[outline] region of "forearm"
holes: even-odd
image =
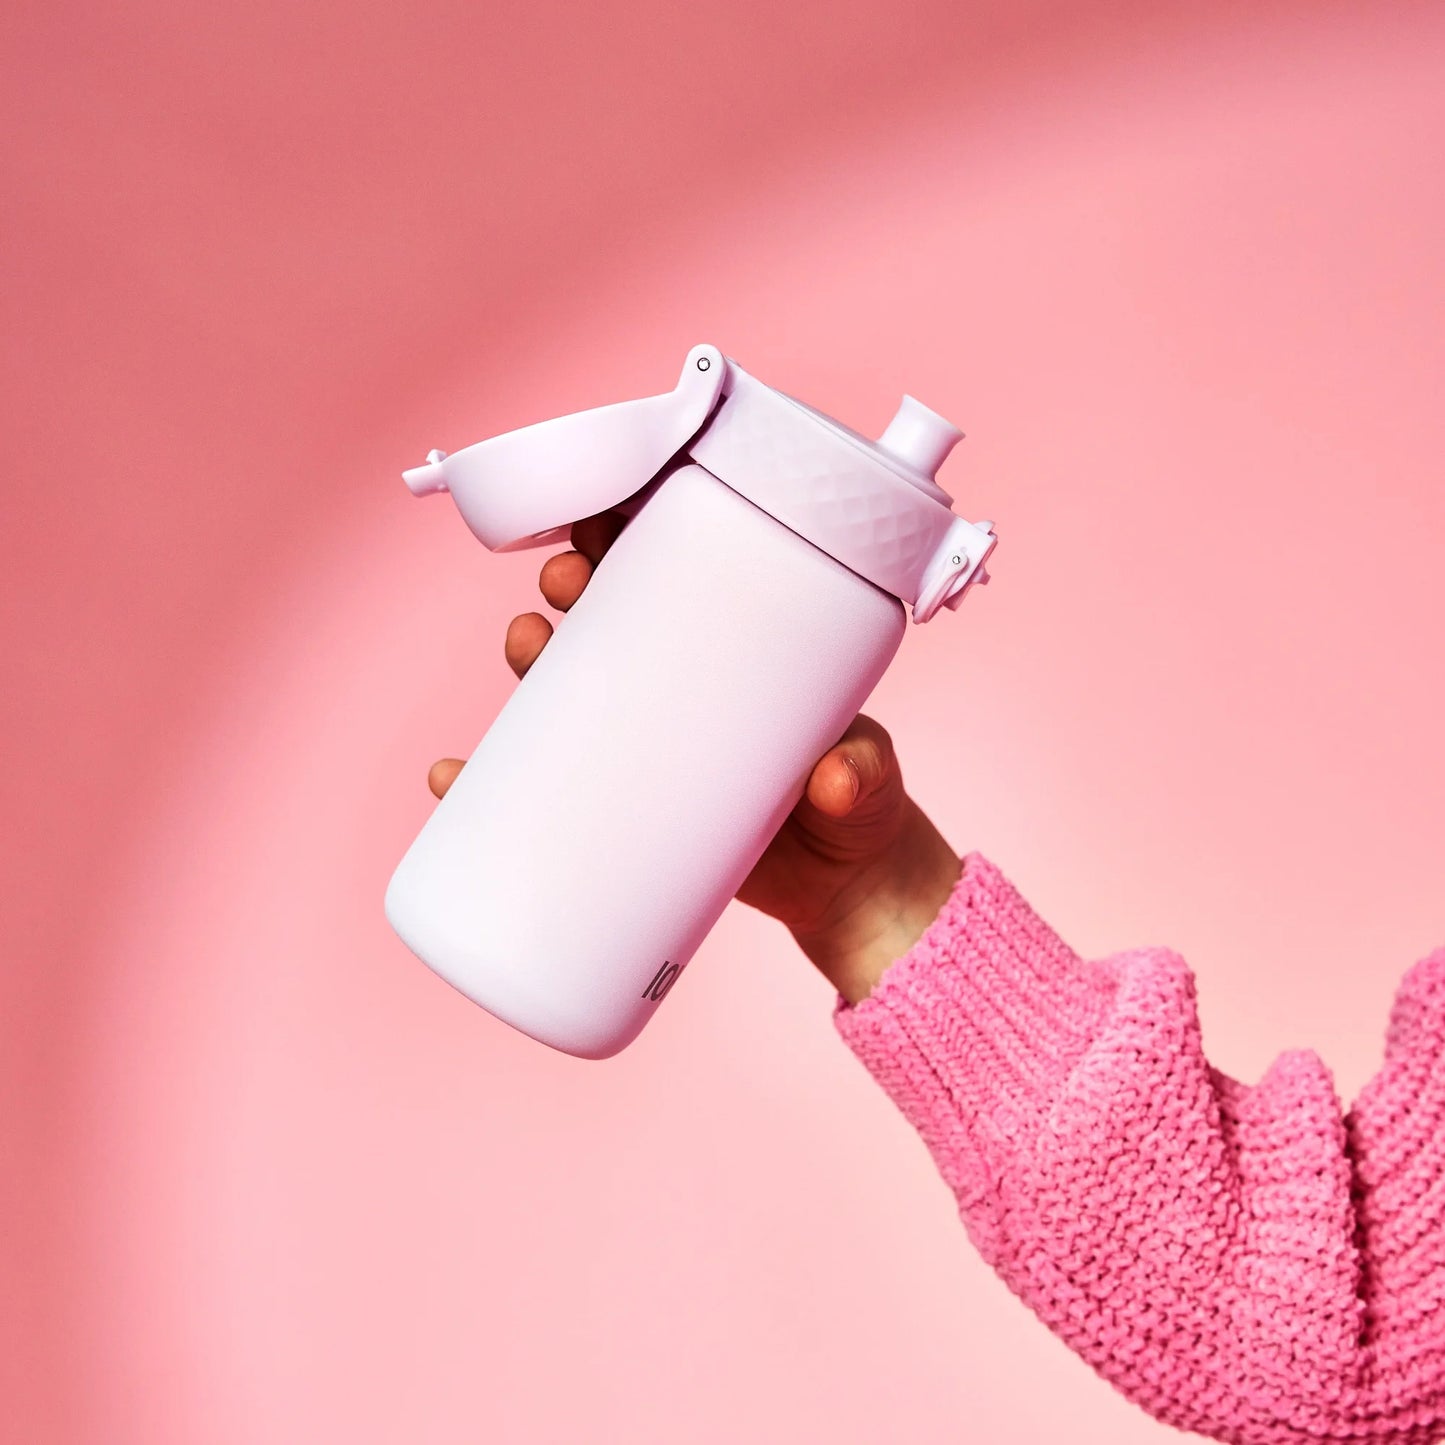
[[[953,1192],[970,1236],[1008,1284],[1070,1345],[1122,1391],[1167,1422],[1245,1445],[1426,1442],[1445,1429],[1445,1247],[1421,1248],[1445,1233],[1445,1070],[1445,952],[1420,965],[1407,979],[1392,1027],[1388,1067],[1347,1122],[1342,1116],[1327,1069],[1309,1052],[1283,1054],[1257,1086],[1245,1087],[1213,1071],[1202,1054],[1192,975],[1169,949],[1142,949],[1094,963],[1077,958],[990,864],[975,855],[920,941],[890,965],[856,1006],[842,993],[835,1013],[841,1034],[922,1135]]]

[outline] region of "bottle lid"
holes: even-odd
[[[770,515],[854,571],[912,606],[915,621],[926,621],[942,606],[956,607],[971,584],[988,580],[984,564],[997,541],[991,523],[969,523],[952,511],[951,499],[934,477],[963,432],[909,395],[876,442],[753,377],[714,347],[701,344],[690,351],[672,392],[572,414],[525,427],[452,452],[432,451],[423,465],[402,474],[413,494],[449,491],[472,531],[490,550],[505,551],[562,540],[572,522],[622,504],[683,453]]]

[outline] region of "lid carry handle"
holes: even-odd
[[[687,354],[678,383],[671,392],[576,413],[521,428],[451,453],[431,452],[426,463],[402,474],[413,494],[449,491],[472,531],[490,549],[503,552],[552,542],[571,523],[616,506],[648,484],[706,423],[729,375],[727,360],[715,346],[698,345]]]

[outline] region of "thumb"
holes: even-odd
[[[806,798],[820,812],[829,817],[841,819],[854,813],[869,814],[881,803],[886,803],[899,779],[899,769],[890,736],[882,726],[872,719],[860,714],[837,744],[817,762],[808,780]]]

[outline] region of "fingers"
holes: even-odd
[[[595,567],[623,529],[627,519],[618,512],[608,511],[582,520],[572,525],[571,536],[574,550],[551,557],[544,563],[539,576],[539,586],[546,603],[560,611],[568,611],[576,602],[585,588]]]
[[[428,787],[438,799],[444,796],[452,785],[464,766],[462,760],[451,758],[445,758],[433,763],[428,775]]]
[[[564,613],[577,601],[591,576],[593,564],[586,555],[576,550],[551,557],[542,567],[539,578],[539,586],[546,603]]]
[[[876,721],[859,714],[839,742],[819,760],[810,776],[806,791],[807,798],[820,812],[835,818],[845,817],[871,798],[878,796],[898,775],[898,767],[890,736]]]
[[[544,563],[539,576],[539,587],[545,602],[560,611],[568,611],[582,594],[594,569],[626,525],[627,517],[610,510],[579,521],[571,526],[572,551],[553,556]],[[529,612],[513,618],[507,629],[504,645],[506,661],[519,678],[526,674],[553,635],[553,625],[539,613]],[[428,776],[428,786],[439,799],[445,795],[462,769],[462,761],[444,758],[433,765]]]
[[[553,633],[552,625],[540,614],[533,612],[514,617],[508,627],[504,645],[504,655],[509,665],[519,678],[523,676],[540,654]]]
[[[581,520],[573,524],[571,531],[572,547],[580,553],[595,567],[623,529],[627,520],[621,513],[608,511]]]

